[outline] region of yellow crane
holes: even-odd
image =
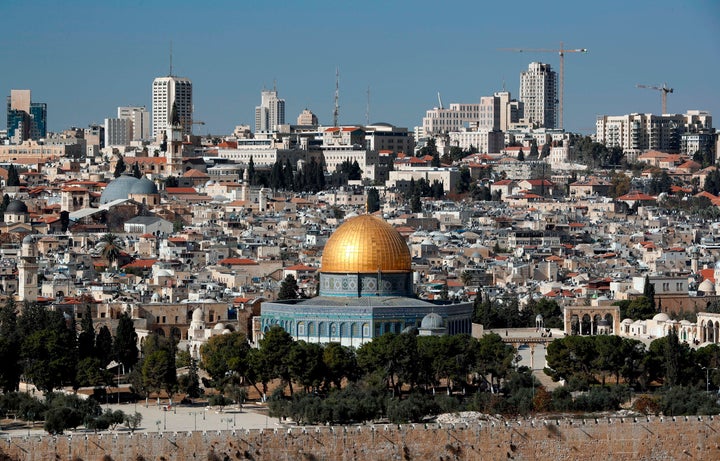
[[[656,90],[661,92],[662,104],[662,115],[667,113],[667,93],[673,93],[673,88],[668,87],[666,83],[661,86],[657,86],[638,84],[635,86],[638,88],[649,89]]]
[[[558,53],[560,57],[559,84],[558,113],[559,111],[558,124],[558,128],[563,130],[563,111],[564,89],[564,57],[565,53],[586,53],[589,51],[585,48],[565,48],[561,41],[559,49],[547,49],[541,48],[537,49],[529,48],[502,48],[501,51],[522,52],[534,52],[543,53],[545,52]]]

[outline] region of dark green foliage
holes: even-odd
[[[17,169],[14,164],[10,164],[8,168],[8,176],[7,183],[6,183],[8,187],[15,187],[20,185],[20,181],[19,176]]]
[[[720,411],[716,395],[710,394],[698,388],[677,386],[668,389],[663,393],[660,405],[662,413],[667,416],[688,415],[717,415]]]
[[[368,213],[374,213],[380,210],[380,198],[378,190],[375,188],[370,188],[367,193],[367,203],[366,207]]]
[[[3,392],[9,392],[17,390],[22,372],[21,353],[21,345],[22,339],[18,331],[17,307],[12,297],[9,297],[7,301],[0,309],[0,365],[0,387]]]
[[[133,321],[127,313],[122,313],[119,319],[113,344],[113,350],[114,356],[125,368],[125,370],[131,370],[138,361],[137,334],[134,327]]]
[[[104,367],[108,365],[112,361],[113,347],[113,340],[112,335],[109,329],[106,325],[103,325],[98,332],[95,341],[95,350],[97,357],[100,361],[101,366]]]
[[[132,173],[132,174],[135,178],[139,178],[138,179],[142,177],[142,173],[140,170],[138,161],[133,164]]]
[[[285,278],[281,283],[280,288],[278,295],[278,300],[297,299],[299,292],[299,288],[297,282],[295,278],[292,274],[288,274]]]
[[[61,407],[57,408],[52,408],[45,413],[45,422],[43,427],[49,434],[62,434],[65,430],[79,426],[83,423],[83,415],[78,411],[74,409],[66,407]]]
[[[35,304],[26,304],[18,321],[19,331],[22,338],[21,349],[21,357],[25,376],[40,390],[47,393],[74,380],[77,366],[76,339],[75,333],[67,323],[62,313],[48,310]]]
[[[125,171],[127,167],[122,157],[121,155],[117,160],[113,175],[116,179],[117,178],[122,175]]]

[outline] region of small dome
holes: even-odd
[[[653,317],[653,321],[669,321],[670,319],[668,315],[664,313],[658,313]]]
[[[222,331],[226,329],[226,328],[225,324],[221,323],[217,323],[213,328],[213,330],[220,331]]]
[[[624,325],[629,325],[633,323],[633,321],[631,319],[627,318],[625,319],[621,322]]]
[[[713,293],[715,292],[715,288],[714,284],[709,280],[711,279],[706,279],[699,285],[698,290],[701,291],[705,293]]]
[[[106,204],[121,199],[127,199],[134,185],[141,180],[130,175],[123,175],[111,181],[105,188],[101,194],[100,200],[100,204]]]
[[[429,313],[422,319],[421,324],[421,329],[440,329],[444,328],[443,321],[442,317],[438,314],[434,313]]]
[[[151,303],[159,303],[160,301],[160,296],[157,292],[153,294],[151,298]]]
[[[192,321],[195,322],[202,322],[203,320],[203,312],[201,308],[198,308],[193,311],[192,317]]]
[[[22,244],[33,244],[34,242],[34,240],[32,236],[31,235],[27,235],[22,241]]]
[[[19,200],[15,199],[10,201],[6,208],[5,213],[28,213],[28,208],[26,204]]]
[[[159,277],[170,277],[173,275],[166,269],[161,269],[157,271],[156,276]]]
[[[145,177],[142,177],[131,187],[130,192],[131,194],[146,195],[154,195],[159,193],[157,187],[154,182],[149,179]]]
[[[543,317],[542,314],[537,314],[536,318],[534,319],[537,321],[543,321]]]

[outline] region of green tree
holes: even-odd
[[[377,189],[373,187],[373,188],[368,189],[367,196],[367,200],[366,207],[368,213],[374,213],[380,210],[380,200],[379,193]]]
[[[251,185],[257,185],[258,183],[257,179],[258,180],[255,167],[253,156],[251,155],[249,159],[247,169],[249,181]]]
[[[190,398],[199,398],[203,390],[200,387],[200,382],[197,363],[195,359],[191,358],[188,369],[188,373],[183,375],[178,378],[179,391],[186,394]]]
[[[139,167],[139,163],[138,162],[134,162],[136,163],[133,163],[132,174],[134,177],[138,178],[138,179],[142,177],[142,173]]]
[[[539,152],[537,144],[537,142],[534,138],[531,142],[530,150],[529,154],[529,158],[536,160],[539,158]]]
[[[208,342],[202,345],[200,349],[201,359],[201,366],[210,376],[213,381],[213,385],[218,389],[222,389],[230,381],[238,382],[244,377],[248,376],[249,366],[249,358],[250,346],[245,335],[238,332],[233,332],[228,334],[215,336],[211,337]]]
[[[95,333],[93,325],[91,310],[90,306],[86,304],[81,323],[81,331],[78,337],[78,358],[81,360],[88,357],[96,356],[95,345]]]
[[[515,349],[510,345],[504,343],[499,335],[492,333],[483,335],[476,343],[476,350],[474,354],[476,361],[474,369],[483,378],[489,376],[489,380],[490,384],[499,386],[500,380],[506,376],[512,365],[515,354]]]
[[[522,162],[523,161],[525,160],[525,156],[524,152],[522,148],[520,148],[518,153],[517,160]]]
[[[113,340],[112,335],[107,325],[103,325],[98,332],[95,341],[95,351],[102,367],[106,366],[112,361],[113,353]]]
[[[422,204],[421,199],[419,193],[415,193],[411,196],[410,203],[411,212],[416,213],[418,213],[422,211]]]
[[[23,307],[21,316],[18,323],[22,338],[21,355],[24,365],[24,373],[27,379],[43,392],[48,393],[61,386],[74,380],[77,366],[77,348],[75,331],[69,328],[62,313],[55,311],[50,311],[43,307],[33,303],[28,303]]]
[[[119,257],[122,250],[120,238],[116,235],[112,233],[107,233],[103,235],[101,240],[102,246],[102,257],[106,259],[110,265],[114,265],[117,261]]]
[[[122,156],[120,156],[117,161],[115,167],[113,175],[116,178],[120,177],[126,169],[127,168]]]
[[[19,175],[17,169],[14,164],[10,164],[8,168],[8,173],[7,186],[11,187],[15,187],[20,185],[20,180]]]
[[[544,159],[550,156],[551,153],[550,144],[546,142],[547,143],[544,143],[542,148],[541,151],[540,158],[543,159]]]
[[[355,374],[357,367],[356,357],[353,349],[340,345],[339,343],[331,342],[324,347],[323,356],[323,361],[326,371],[325,379],[327,388],[332,383],[336,388],[340,388],[343,379],[354,379]]]
[[[178,179],[176,176],[168,176],[165,180],[165,186],[166,188],[171,187],[178,187],[179,184]]]
[[[297,282],[295,278],[292,274],[288,274],[285,278],[281,283],[280,288],[278,295],[278,300],[298,299],[299,288]]]
[[[138,360],[137,335],[133,322],[128,313],[122,313],[119,318],[113,345],[113,352],[116,359],[124,366],[125,370],[130,370],[134,367]]]
[[[162,390],[167,392],[169,400],[177,389],[177,374],[175,366],[175,348],[170,339],[162,337],[157,334],[153,334],[146,338],[143,347],[142,375],[143,387],[150,392],[158,393]]]
[[[290,353],[290,372],[294,381],[303,387],[305,392],[309,392],[318,389],[324,381],[326,374],[326,369],[323,356],[324,352],[323,347],[315,343],[309,343],[301,340],[296,342]]]
[[[84,357],[79,360],[77,367],[77,371],[75,379],[75,384],[78,388],[91,386],[95,387],[106,386],[111,384],[114,376],[102,365],[100,360],[96,357]]]
[[[263,357],[263,363],[265,367],[264,374],[270,379],[280,378],[284,384],[289,386],[290,394],[293,395],[292,376],[291,369],[289,360],[294,343],[292,336],[279,326],[274,326],[267,331],[259,342],[259,349]]]
[[[656,308],[655,293],[655,288],[654,284],[650,282],[649,275],[646,275],[644,283],[643,291],[643,295],[648,301],[654,310]]]
[[[440,167],[441,165],[440,156],[438,152],[436,150],[432,155],[431,166],[434,167]]]
[[[571,386],[583,389],[587,389],[589,385],[596,382],[592,365],[597,355],[593,337],[573,335],[554,340],[548,345],[546,355],[547,367],[544,372],[555,381],[565,379]]]
[[[19,386],[20,378],[22,373],[21,352],[21,343],[22,339],[18,330],[17,308],[14,299],[11,295],[0,309],[0,364],[0,387],[5,393],[17,390]]]

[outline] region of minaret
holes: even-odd
[[[38,293],[38,279],[37,246],[32,236],[28,235],[23,239],[21,247],[20,258],[18,264],[18,300],[33,302],[37,301]]]
[[[249,200],[248,189],[249,191],[249,171],[246,167],[243,174],[243,178],[241,186],[241,195],[240,200],[245,201]]]

